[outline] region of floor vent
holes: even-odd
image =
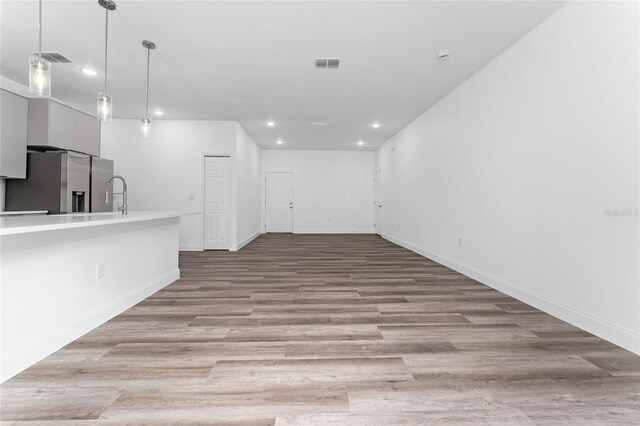
[[[338,68],[340,63],[340,59],[336,58],[317,58],[319,59],[315,59],[315,64],[316,68],[321,69],[336,69]]]

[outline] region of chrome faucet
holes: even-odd
[[[120,212],[121,210],[123,215],[127,215],[128,210],[127,203],[127,185],[125,179],[121,176],[115,175],[110,179],[108,180],[106,186],[105,203],[110,203],[109,195],[110,193],[109,188],[110,184],[113,180],[117,178],[122,181],[122,188],[123,188],[121,193],[111,193],[111,195],[123,195],[123,203],[121,207],[117,207]]]

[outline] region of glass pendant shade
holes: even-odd
[[[103,121],[107,121],[111,120],[112,116],[112,107],[113,109],[112,101],[112,97],[105,93],[100,92],[98,95],[97,108],[97,112],[99,119]]]
[[[51,63],[48,61],[38,56],[33,56],[29,58],[29,93],[41,96],[51,96]]]
[[[108,39],[109,17],[109,11],[116,10],[116,3],[112,0],[99,0],[98,3],[101,7],[105,9],[105,39],[104,50],[104,87],[103,91],[98,93],[97,106],[97,112],[98,118],[102,121],[108,121],[112,119],[113,103],[112,97],[107,92],[108,61]]]
[[[148,138],[149,132],[150,132],[151,122],[150,118],[146,117],[141,119],[141,129],[144,139]]]
[[[155,49],[156,45],[151,41],[145,39],[142,43],[142,46],[147,49],[147,60],[146,91],[146,95],[145,114],[141,121],[141,130],[144,138],[147,139],[150,131],[151,124],[151,120],[148,116],[149,104],[149,91],[150,69],[150,54],[151,50]]]

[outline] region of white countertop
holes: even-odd
[[[130,212],[125,216],[120,212],[86,213],[76,213],[60,215],[48,215],[16,216],[0,217],[0,236],[21,234],[46,231],[108,225],[137,222],[159,219],[171,218],[195,214],[200,214],[200,212],[143,212],[136,211]]]
[[[0,212],[0,217],[4,216],[8,216],[29,215],[45,215],[49,212],[46,210],[37,210],[33,211],[4,211]]]

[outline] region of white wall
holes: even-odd
[[[640,353],[639,221],[637,216],[639,197],[639,88],[638,3],[570,2],[396,135],[376,152],[376,166],[382,169],[384,208],[384,233],[387,237],[628,349]],[[606,212],[619,209],[621,216],[612,217]]]
[[[238,124],[237,129],[236,164],[236,190],[237,194],[236,207],[237,216],[236,231],[238,248],[245,245],[261,233],[261,205],[261,187],[262,183],[261,174],[261,149],[244,129]]]
[[[364,233],[373,232],[373,172],[374,152],[361,151],[305,151],[283,150],[262,150],[262,172],[293,172],[294,233],[331,233],[354,232]],[[264,194],[264,182],[261,188]]]
[[[204,154],[230,154],[235,161],[237,122],[174,120],[154,120],[149,138],[143,138],[139,129],[139,120],[124,120],[120,119],[102,124],[101,156],[113,160],[115,172],[124,176],[128,184],[130,211],[196,211],[202,213],[204,205]],[[201,250],[203,246],[203,215],[183,216],[180,227],[180,250]],[[235,247],[235,213],[232,213],[232,247]],[[233,166],[231,172],[233,178]]]

